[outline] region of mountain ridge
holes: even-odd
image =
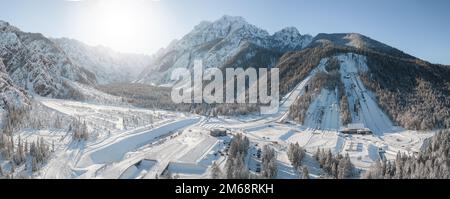
[[[67,88],[64,84],[65,80],[75,81],[90,85],[95,84],[95,80],[90,72],[78,66],[73,64],[63,51],[49,39],[38,33],[27,33],[22,31],[6,22],[0,22],[0,56],[3,60],[7,72],[15,84],[32,92],[42,96],[49,96],[54,97],[62,95]]]
[[[136,82],[144,83],[164,84],[169,82],[169,74],[172,69],[180,67],[189,68],[193,68],[193,59],[201,59],[206,67],[210,67],[221,68],[238,54],[248,54],[252,57],[257,57],[259,53],[251,51],[247,52],[241,52],[250,49],[245,47],[247,42],[251,43],[268,50],[283,52],[298,50],[306,46],[313,38],[309,35],[301,35],[297,29],[292,27],[283,29],[271,35],[267,31],[249,23],[243,17],[234,17],[226,15],[215,21],[211,22],[202,22],[194,27],[195,28],[179,40],[175,40],[167,47],[158,52],[155,56],[155,62],[147,68]],[[259,66],[262,67],[270,67],[268,66]]]

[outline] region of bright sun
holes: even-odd
[[[137,16],[136,9],[134,13],[133,10],[134,4],[126,3],[126,1],[115,1],[104,3],[106,1],[100,1],[98,5],[99,6],[98,27],[99,35],[104,35],[104,42],[117,48],[121,49],[125,48],[129,45],[128,43],[139,30],[139,25],[137,20],[139,20],[139,16]]]
[[[136,49],[141,49],[145,46],[153,45],[150,42],[159,36],[158,29],[161,19],[152,10],[152,1],[138,0],[96,0],[89,4],[89,8],[84,10],[80,21],[84,37],[92,43],[104,45],[120,51],[129,52],[136,52]]]

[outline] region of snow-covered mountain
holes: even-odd
[[[330,75],[328,69],[323,70],[318,79],[313,78],[310,83],[316,86],[319,92],[312,95],[307,104],[304,111],[317,112],[321,110],[308,110],[310,103],[315,103],[316,97],[330,100],[333,92],[325,92],[321,94],[320,90],[331,84],[338,88],[340,93],[334,93],[336,99],[329,102],[320,102],[330,106],[343,103],[342,97],[346,95],[346,106],[354,106],[347,109],[355,114],[343,113],[348,115],[345,122],[388,121],[373,127],[376,131],[386,131],[386,126],[398,125],[410,129],[428,129],[450,127],[450,121],[448,117],[450,109],[449,100],[450,71],[448,66],[428,63],[388,45],[357,33],[341,33],[329,34],[321,33],[314,37],[300,34],[297,29],[290,27],[284,29],[271,35],[266,31],[248,23],[241,17],[225,16],[214,22],[202,22],[180,40],[172,42],[167,48],[160,51],[155,57],[154,62],[142,73],[137,82],[141,83],[162,84],[170,83],[168,79],[171,71],[175,68],[192,68],[195,59],[201,59],[205,67],[215,67],[219,68],[234,67],[280,67],[280,90],[282,95],[290,92],[321,64],[329,65],[336,74]],[[339,116],[333,120],[335,127],[341,126]],[[356,70],[348,72],[349,68],[359,68],[363,66],[368,70]],[[383,119],[376,120],[368,113],[375,113]],[[355,112],[355,106],[363,106]],[[352,83],[347,82],[348,78],[353,79]],[[331,63],[321,63],[329,59]],[[325,105],[318,108],[327,109]],[[358,110],[366,110],[360,114]],[[356,92],[354,86],[359,86]],[[433,111],[437,106],[439,111]],[[373,100],[366,100],[369,96]]]
[[[20,108],[30,104],[30,100],[29,96],[26,92],[26,91],[21,88],[16,86],[10,78],[6,70],[6,68],[1,59],[0,60],[0,119],[2,119],[5,113],[5,111],[7,111],[9,107]]]
[[[73,63],[95,74],[96,78],[98,84],[102,84],[130,82],[136,79],[138,75],[144,68],[144,67],[149,65],[151,60],[150,56],[117,52],[109,48],[101,46],[90,46],[76,40],[65,38],[59,39],[52,39],[67,55]]]
[[[33,93],[43,96],[51,96],[53,97],[66,95],[70,89],[64,81],[74,81],[89,85],[95,84],[95,75],[73,63],[61,49],[52,41],[38,33],[28,33],[24,32],[4,21],[0,21],[0,58],[2,58],[5,68],[13,82],[18,86],[26,89]]]
[[[276,63],[276,61],[284,52],[289,51],[299,50],[308,45],[312,38],[310,35],[301,35],[297,29],[291,27],[282,30],[272,35],[270,35],[267,31],[250,24],[242,17],[224,16],[213,22],[202,22],[180,40],[175,40],[166,48],[161,50],[156,54],[154,62],[148,66],[139,78],[137,82],[144,83],[153,83],[158,84],[167,83],[171,69],[182,67],[185,68],[192,68],[195,59],[202,59],[205,67],[215,67],[219,68],[228,65],[239,65],[239,63],[256,64],[254,62],[264,55],[267,61],[264,66],[257,67],[267,67]]]
[[[335,130],[346,123],[356,122],[364,124],[375,132],[389,132],[394,124],[411,130],[427,130],[439,128],[450,128],[450,122],[450,66],[432,64],[409,55],[397,49],[360,34],[354,33],[322,34],[316,36],[304,50],[284,54],[276,66],[280,69],[280,87],[281,93],[287,94],[299,83],[310,77],[309,92],[299,98],[298,102],[292,107],[293,112],[292,116],[296,121],[307,124],[312,128],[333,126]]]

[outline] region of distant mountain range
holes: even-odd
[[[106,47],[99,46],[95,47],[90,46],[76,40],[64,38],[59,39],[52,39],[66,54],[72,62],[95,74],[97,84],[122,83],[134,81],[143,69],[150,64],[152,59],[150,56],[137,54],[121,53],[114,51]]]

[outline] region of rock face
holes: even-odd
[[[308,35],[301,35],[298,30],[294,27],[287,27],[275,33],[272,37],[273,41],[272,48],[279,49],[282,51],[292,51],[302,49],[306,47],[311,41],[312,37]]]
[[[0,58],[2,58],[5,68],[11,79],[16,85],[39,95],[44,96],[55,97],[63,95],[67,90],[64,81],[74,81],[89,85],[92,85],[96,83],[95,75],[73,63],[61,49],[52,41],[48,39],[41,34],[37,33],[25,33],[3,21],[0,21]]]
[[[60,39],[52,39],[66,54],[73,63],[95,74],[96,78],[98,84],[125,83],[130,82],[136,79],[138,75],[144,68],[150,64],[151,58],[150,56],[136,54],[120,53],[105,47],[99,46],[93,47],[72,39],[62,38]]]
[[[11,79],[10,79],[2,60],[0,58],[0,118],[3,118],[3,115],[8,108],[12,106],[17,107],[23,107],[29,105],[30,101],[29,97],[26,92],[26,91],[22,89],[19,87],[15,86]]]
[[[220,68],[230,66],[249,67],[242,64],[259,65],[256,67],[269,67],[274,65],[283,52],[289,51],[300,50],[309,44],[312,38],[310,35],[301,35],[296,28],[286,28],[272,35],[266,31],[248,23],[241,17],[225,16],[214,22],[203,22],[193,28],[193,30],[178,41],[174,41],[166,48],[159,51],[156,55],[153,63],[149,65],[139,78],[137,82],[159,84],[169,83],[170,72],[174,69],[179,67],[188,68],[193,68],[194,60],[198,59],[203,60],[203,65],[208,68],[213,67]],[[257,60],[264,55],[266,60],[262,66]]]

